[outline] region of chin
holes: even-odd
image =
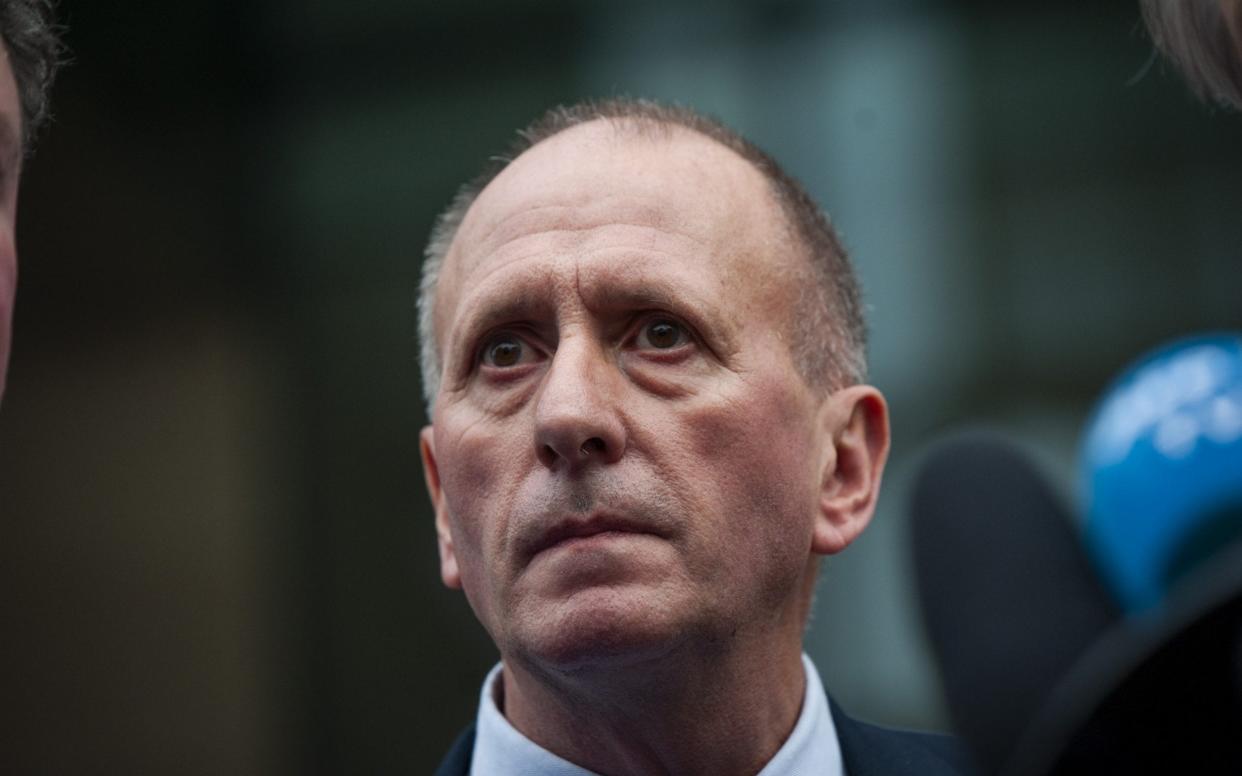
[[[617,668],[661,657],[676,647],[685,636],[687,628],[670,616],[668,611],[633,591],[618,590],[614,588],[595,588],[579,592],[527,621],[519,634],[520,651],[547,669],[561,673],[571,673],[601,668]]]

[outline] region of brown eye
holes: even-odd
[[[644,325],[639,335],[638,342],[641,347],[648,347],[658,349],[670,349],[684,344],[687,338],[687,334],[682,326],[672,321],[665,319],[655,319]]]
[[[489,365],[502,368],[515,366],[523,360],[524,346],[521,340],[512,336],[504,336],[491,342],[486,348],[483,355],[483,362]]]

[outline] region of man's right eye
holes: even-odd
[[[485,365],[500,368],[512,367],[529,360],[532,355],[524,342],[516,336],[510,335],[503,335],[493,339],[487,343],[482,353],[481,360]]]

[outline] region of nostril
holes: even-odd
[[[550,465],[555,462],[559,456],[555,449],[550,445],[544,444],[539,449],[540,457],[545,465]]]
[[[605,443],[600,437],[592,437],[584,442],[580,449],[581,453],[587,457],[596,454],[604,452],[606,447]]]

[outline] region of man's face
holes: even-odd
[[[506,657],[518,654],[561,666],[670,649],[690,638],[725,639],[800,616],[811,561],[814,525],[826,457],[823,420],[828,402],[804,382],[791,359],[788,336],[798,256],[764,180],[748,163],[713,142],[680,129],[668,137],[633,137],[596,121],[566,131],[528,150],[489,185],[469,211],[442,270],[435,316],[444,369],[432,425],[423,431],[424,457],[441,539],[442,574],[447,585],[462,587],[479,618]]]
[[[5,48],[0,44],[0,398],[3,394],[6,378],[11,336],[11,325],[17,277],[15,234],[17,187],[21,163],[21,113],[16,84]]]

